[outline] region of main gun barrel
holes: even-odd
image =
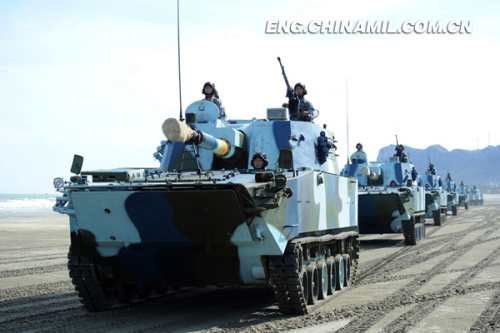
[[[211,135],[185,124],[174,118],[169,118],[162,124],[162,130],[165,136],[171,141],[187,143],[192,140],[204,149],[212,150],[216,155],[225,156],[230,152],[230,143],[224,140],[216,138]]]

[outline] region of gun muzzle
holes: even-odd
[[[374,172],[367,166],[363,166],[361,169],[362,174],[368,177],[372,180],[374,180],[378,179],[379,176],[380,175],[375,172]]]
[[[216,155],[225,156],[230,152],[230,144],[224,140],[215,138],[209,134],[203,132],[187,125],[174,118],[169,118],[162,124],[162,130],[165,136],[171,141],[188,143],[192,139],[197,139],[201,148],[212,150]]]

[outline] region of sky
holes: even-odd
[[[200,92],[205,81],[215,82],[229,119],[265,118],[267,107],[279,107],[285,100],[286,87],[276,58],[280,56],[290,83],[303,82],[308,90],[307,98],[320,113],[315,123],[326,124],[335,134],[341,168],[359,141],[363,144],[370,160],[376,160],[379,149],[395,143],[395,135],[403,145],[422,149],[438,144],[449,150],[458,149],[472,150],[500,144],[499,122],[500,100],[498,96],[500,72],[500,1],[433,0],[289,1],[230,1],[180,0],[180,40],[181,100],[179,94],[176,1],[144,0],[0,0],[0,193],[54,193],[52,182],[55,177],[69,178],[73,154],[84,155],[84,170],[124,167],[159,167],[153,155],[164,136],[160,128],[165,119],[179,116],[180,109],[203,97]],[[313,21],[344,21],[362,22],[384,20],[398,29],[405,21],[472,21],[472,33],[442,34],[422,33],[392,34],[266,33],[267,21],[297,21],[305,25]]]

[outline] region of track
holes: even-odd
[[[433,225],[432,219],[426,219],[426,238],[414,246],[404,246],[403,235],[362,235],[360,257],[354,286],[335,293],[327,303],[305,315],[299,316],[283,315],[279,309],[270,288],[211,288],[171,290],[164,295],[113,307],[111,311],[90,313],[83,308],[68,275],[66,254],[69,241],[66,229],[57,234],[59,241],[35,241],[40,234],[38,230],[22,233],[18,229],[9,233],[6,224],[0,220],[0,306],[0,332],[55,332],[78,331],[161,332],[177,331],[228,332],[282,332],[306,328],[318,332],[398,332],[434,330],[451,331],[489,332],[500,329],[500,196],[490,199],[486,198],[484,205],[459,210],[458,216],[448,215],[446,223],[439,227]],[[56,223],[68,223],[64,218]]]

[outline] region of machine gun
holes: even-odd
[[[431,174],[435,175],[437,173],[435,168],[431,161],[429,154],[428,156],[429,166],[429,170]]]
[[[399,144],[397,134],[396,136],[396,146],[395,151],[396,149],[396,155],[399,159],[400,162],[404,162],[404,158],[406,157],[407,159],[409,158],[409,154],[404,153],[403,150],[405,148],[401,149]]]
[[[284,78],[285,82],[287,86],[287,91],[286,96],[288,99],[288,107],[290,115],[290,119],[293,120],[299,120],[300,116],[298,108],[299,102],[297,95],[294,90],[290,85],[288,81],[287,77],[285,73],[284,66],[282,65],[280,57],[277,58],[280,64],[282,70],[282,74]]]

